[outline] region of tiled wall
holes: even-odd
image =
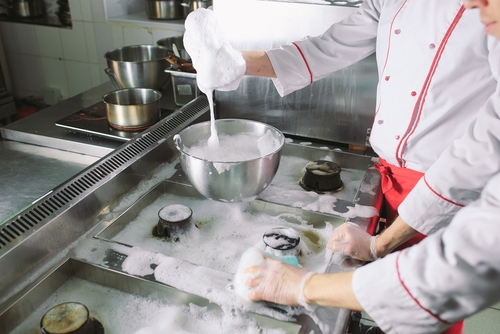
[[[44,89],[54,88],[60,90],[63,99],[76,95],[109,80],[103,69],[107,68],[104,53],[120,46],[138,44],[152,44],[162,38],[182,35],[183,26],[179,25],[178,29],[164,28],[155,24],[154,28],[135,26],[131,24],[123,25],[106,22],[105,8],[102,0],[69,0],[73,26],[72,29],[6,22],[0,22],[0,33],[12,83],[14,96],[20,98],[30,96],[41,97]]]

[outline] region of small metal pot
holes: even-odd
[[[164,19],[178,19],[183,18],[183,10],[180,0],[146,0],[146,14],[149,19],[155,19],[159,20]]]
[[[136,45],[124,46],[107,52],[104,57],[106,58],[108,67],[105,71],[118,88],[150,88],[160,90],[167,83],[170,78],[170,74],[164,71],[170,67],[170,63],[166,60],[169,50],[162,46],[155,44],[149,45],[145,45]]]
[[[157,90],[146,88],[129,88],[113,91],[108,93],[103,96],[103,100],[105,104],[109,125],[115,129],[129,131],[136,131],[145,129],[159,121],[161,117],[160,101],[162,94]]]

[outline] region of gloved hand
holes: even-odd
[[[246,284],[250,287],[248,298],[254,301],[263,300],[285,305],[302,306],[307,307],[307,303],[304,297],[303,292],[304,286],[306,282],[315,272],[310,272],[303,268],[289,265],[280,261],[264,256],[265,260],[263,264],[249,267],[244,272],[251,277],[246,280]]]
[[[237,89],[246,71],[246,62],[241,52],[237,50],[232,46],[219,25],[216,14],[212,10],[201,8],[190,13],[185,21],[185,31],[183,39],[183,45],[185,49],[191,57],[193,66],[197,72],[196,80],[201,91],[207,94],[214,90],[229,91]]]
[[[334,230],[333,234],[331,235],[327,244],[327,248],[334,252],[338,252],[344,255],[350,256],[357,259],[365,261],[372,261],[377,259],[376,248],[376,236],[372,236],[356,224],[351,222],[346,222]]]

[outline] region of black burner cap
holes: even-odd
[[[306,171],[299,184],[307,191],[326,192],[338,191],[343,188],[343,183],[340,177],[341,170],[341,166],[331,161],[320,160],[310,162],[305,166]]]

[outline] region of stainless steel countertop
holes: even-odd
[[[5,140],[0,140],[0,147],[0,224],[30,205],[55,187],[73,176],[100,158],[46,147]]]
[[[111,82],[100,85],[87,91],[0,128],[0,225],[10,217],[16,214],[53,189],[60,184],[124,144],[124,142],[76,132],[56,126],[55,122],[80,110],[100,101],[105,93],[116,89]],[[163,91],[162,105],[174,109],[172,93],[172,87],[168,84]]]
[[[0,129],[1,136],[5,140],[9,140],[46,147],[55,148],[60,150],[84,154],[96,157],[101,157],[111,152],[123,144],[123,142],[82,134],[70,132],[70,131],[56,126],[55,123],[62,118],[70,115],[101,100],[104,94],[115,89],[111,82],[108,82],[91,89],[31,115],[29,117],[23,118]]]

